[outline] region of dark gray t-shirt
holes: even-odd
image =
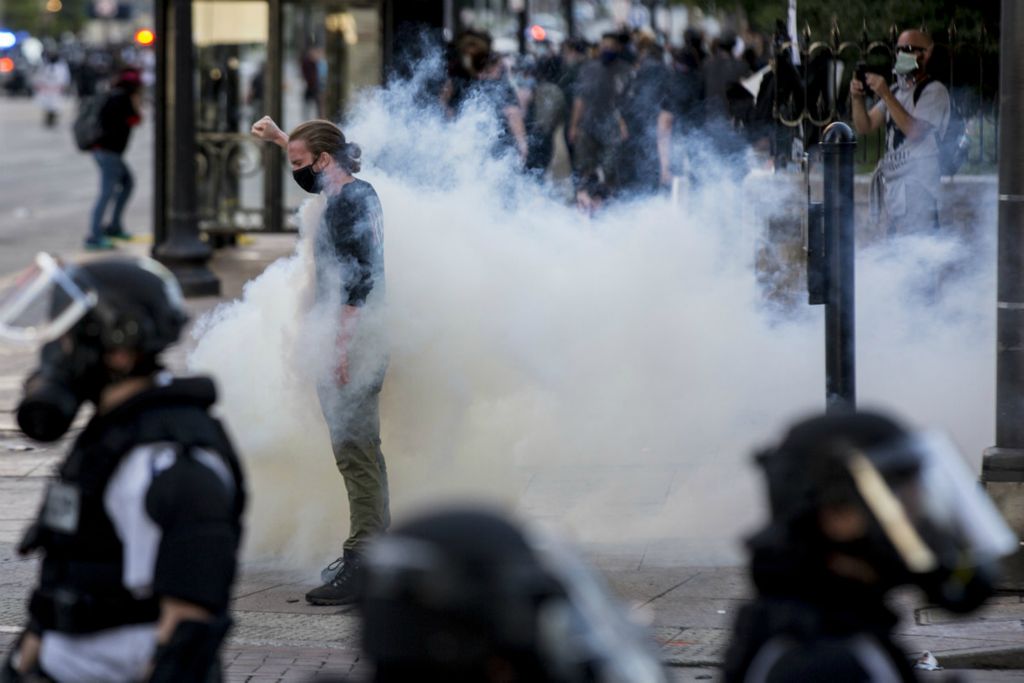
[[[630,65],[620,58],[606,65],[597,59],[593,59],[583,65],[575,85],[575,97],[579,97],[584,105],[580,126],[581,130],[599,139],[609,138],[618,139],[619,132],[618,115],[620,99],[628,84],[630,73]]]
[[[383,219],[380,201],[372,185],[357,178],[328,198],[315,243],[314,259],[316,267],[317,301],[328,300],[334,288],[340,287],[340,301],[342,305],[362,306],[374,288],[383,287],[384,277],[383,250]]]

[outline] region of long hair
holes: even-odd
[[[316,159],[323,153],[327,153],[346,171],[353,174],[359,172],[361,168],[361,149],[357,144],[347,141],[340,128],[332,122],[321,119],[317,119],[301,123],[291,133],[288,140],[302,140]]]

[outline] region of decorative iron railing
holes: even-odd
[[[263,230],[268,223],[265,208],[262,177],[268,160],[267,146],[247,133],[202,132],[196,135],[197,159],[197,172],[200,228],[207,233],[234,233]]]

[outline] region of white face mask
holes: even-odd
[[[899,52],[893,70],[897,75],[905,75],[911,73],[919,68],[917,59],[913,54],[905,52]]]

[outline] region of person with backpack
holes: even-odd
[[[119,75],[111,91],[92,104],[88,109],[84,108],[74,129],[79,146],[92,152],[100,171],[100,191],[92,213],[90,232],[85,241],[85,248],[92,250],[114,249],[113,239],[130,239],[130,235],[123,229],[122,216],[134,186],[133,176],[123,157],[132,129],[141,122],[141,77],[136,69],[124,69]],[[83,139],[82,128],[93,130],[92,135],[85,133],[84,138],[95,137],[94,141]],[[103,222],[111,202],[113,207],[108,221]]]
[[[883,216],[888,235],[935,232],[939,226],[938,196],[942,169],[942,149],[952,110],[949,92],[943,84],[930,78],[926,68],[933,51],[933,40],[921,30],[907,30],[900,35],[896,43],[895,88],[891,88],[884,76],[873,73],[860,74],[852,79],[850,87],[854,128],[858,134],[866,135],[884,125],[886,133],[885,152],[876,169],[872,184],[872,216]],[[879,100],[869,111],[865,104],[865,95],[870,90]]]

